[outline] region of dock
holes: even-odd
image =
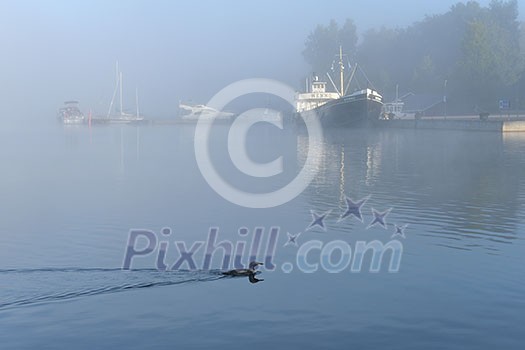
[[[457,116],[443,117],[424,117],[420,119],[405,119],[379,120],[378,128],[413,129],[450,130],[471,131],[500,132],[500,133],[517,132],[525,132],[525,117],[510,117],[491,116],[486,120],[482,120],[477,116]]]
[[[417,129],[440,130],[475,131],[509,133],[516,132],[525,132],[525,116],[516,116],[510,117],[492,116],[485,120],[481,120],[479,116],[442,116],[438,117],[424,117],[420,119],[408,118],[385,120],[380,120],[375,124],[378,128],[385,129]],[[198,120],[190,119],[186,120],[178,118],[176,119],[151,119],[149,118],[133,122],[124,122],[101,117],[93,117],[91,123],[94,124],[112,124],[119,123],[149,125],[196,125]],[[208,122],[227,124],[231,123],[231,120],[218,120]]]
[[[92,117],[90,123],[94,125],[128,124],[131,125],[196,125],[198,121],[197,119],[186,119],[176,118],[172,119],[162,118],[146,118],[138,120],[122,120],[117,118],[97,117]],[[231,123],[231,120],[217,119],[219,120],[207,120],[203,121],[216,124],[226,124]]]

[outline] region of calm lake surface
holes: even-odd
[[[324,133],[324,145],[313,152],[319,162],[314,180],[299,196],[284,205],[265,209],[248,209],[229,202],[215,192],[200,173],[194,154],[194,125],[68,127],[53,125],[37,128],[22,125],[3,127],[0,131],[0,337],[1,349],[73,349],[218,348],[239,349],[376,348],[401,349],[523,349],[525,310],[525,135],[469,132],[411,130],[332,130]],[[174,242],[184,242],[188,250],[196,241],[206,241],[211,227],[218,228],[218,241],[245,242],[247,251],[258,227],[262,232],[259,259],[264,261],[271,228],[279,228],[272,263],[261,269],[264,281],[253,285],[245,278],[226,278],[217,272],[222,269],[222,250],[218,250],[211,262],[211,271],[191,271],[185,262],[181,270],[157,271],[158,250],[133,260],[132,271],[121,270],[131,228],[153,231],[157,240],[170,242],[163,261],[170,267],[180,258]],[[252,160],[264,164],[282,155],[284,172],[271,178],[251,178],[236,169],[227,156],[226,125],[215,126],[210,141],[214,166],[233,187],[259,194],[280,188],[292,180],[304,165],[308,142],[305,132],[288,127],[283,131],[269,125],[254,126],[247,135],[246,149]],[[388,272],[391,254],[386,252],[379,273],[370,272],[371,259],[365,258],[359,272],[349,267],[338,273],[329,273],[320,263],[320,249],[310,250],[307,261],[318,266],[318,272],[303,273],[296,263],[300,247],[314,240],[325,245],[337,240],[354,249],[358,241],[399,242],[403,251],[398,273]],[[339,220],[346,208],[345,195],[356,201],[368,197],[362,208],[363,223],[353,217]],[[317,226],[307,230],[312,220],[311,209],[318,214],[330,211],[325,219],[326,231]],[[387,213],[386,229],[379,225],[368,226],[374,218],[372,208]],[[203,248],[193,256],[197,266],[202,266]],[[330,261],[334,265],[343,258],[337,250]],[[288,234],[297,235],[297,246],[288,243]],[[405,237],[395,236],[396,226],[404,228]],[[170,235],[162,235],[162,228],[170,228]],[[241,262],[248,263],[247,252]]]

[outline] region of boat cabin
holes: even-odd
[[[314,76],[311,83],[309,91],[302,93],[298,93],[296,96],[296,111],[300,113],[311,110],[323,105],[329,101],[339,98],[341,96],[335,92],[327,92],[326,87],[327,83],[323,81],[319,81],[318,77]]]

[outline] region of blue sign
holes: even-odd
[[[506,110],[510,109],[510,101],[508,100],[500,100],[499,103],[499,109],[502,110]]]

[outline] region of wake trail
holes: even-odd
[[[161,271],[153,269],[146,269],[124,270],[117,268],[39,268],[37,269],[0,269],[0,311],[11,308],[26,306],[39,303],[54,302],[95,295],[108,294],[141,289],[192,283],[213,281],[227,277],[220,274],[220,270],[198,271]]]

